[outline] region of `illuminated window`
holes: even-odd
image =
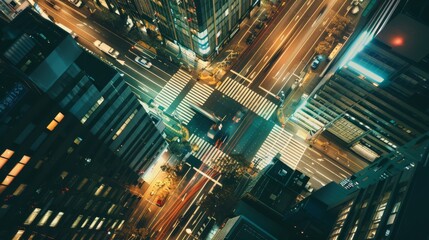
[[[10,176],[5,176],[7,177],[3,180],[2,185],[8,186],[12,181],[13,181],[14,177]]]
[[[20,163],[25,164],[29,163],[27,162],[32,158],[30,157],[25,155],[21,158]]]
[[[129,123],[134,117],[135,115],[138,111],[136,109],[126,120],[122,125],[117,131],[113,137],[112,136],[112,140],[114,140],[119,136]]]
[[[83,215],[79,215],[75,220],[72,225],[71,228],[75,228],[79,223],[80,221],[83,217]]]
[[[47,127],[48,130],[52,131],[57,127],[58,123],[62,121],[64,117],[64,116],[60,111],[55,117],[49,124]]]
[[[60,112],[55,116],[54,120],[58,122],[58,123],[62,121],[64,117],[64,115]]]
[[[99,230],[102,226],[105,220],[105,218],[102,218],[102,219],[99,223],[96,228],[96,230]]]
[[[89,118],[97,109],[103,102],[104,100],[103,96],[102,98],[101,96],[99,100],[98,98],[98,100],[85,115],[81,120],[81,123],[84,124]]]
[[[109,215],[110,214],[115,210],[116,206],[115,204],[112,204],[107,213]]]
[[[52,214],[52,211],[50,210],[48,210],[43,216],[40,220],[38,224],[36,225],[39,226],[44,226],[49,218]]]
[[[126,220],[122,220],[120,224],[119,224],[117,228],[118,230],[121,229],[125,221]]]
[[[84,185],[88,182],[88,179],[86,178],[84,178],[79,185],[77,189],[77,190],[81,190]]]
[[[14,153],[14,151],[7,149],[2,153],[1,157],[8,159],[10,159]]]
[[[93,229],[95,225],[99,219],[99,217],[95,217],[93,221],[89,227],[89,229]]]
[[[59,212],[50,224],[49,227],[56,227],[58,223],[64,214],[63,212]]]
[[[0,194],[8,187],[6,186],[0,185]]]
[[[16,190],[14,191],[13,195],[15,196],[19,196],[25,189],[27,185],[25,184],[20,184]]]
[[[8,160],[8,159],[1,157],[0,158],[0,169],[3,167]]]
[[[13,240],[19,240],[21,238],[25,231],[23,230],[18,230],[17,232],[12,239]]]
[[[55,120],[52,120],[47,127],[48,130],[53,131],[56,127],[58,124]]]
[[[74,142],[77,146],[78,145],[81,143],[82,139],[83,138],[78,137],[76,138],[75,138]]]
[[[98,188],[94,194],[96,196],[98,196],[102,191],[104,187],[104,184],[101,184]]]
[[[26,220],[25,219],[24,225],[30,225],[34,220],[37,216],[41,210],[40,208],[35,208],[31,214],[30,214]]]
[[[88,222],[90,218],[90,217],[91,216],[87,217],[83,223],[82,222],[81,228],[84,228]]]
[[[8,175],[13,176],[17,176],[24,167],[26,165],[19,163],[17,163],[14,168],[10,171]]]
[[[114,229],[118,222],[118,220],[117,220],[112,224],[111,229]]]
[[[11,158],[14,153],[15,152],[9,149],[7,149],[1,154],[0,161],[0,169],[4,166],[7,161]]]
[[[107,197],[107,196],[110,192],[112,188],[113,187],[108,187],[106,191],[104,192],[103,197]]]

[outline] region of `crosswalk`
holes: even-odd
[[[226,168],[232,164],[234,160],[230,158],[227,154],[216,148],[208,142],[201,138],[193,134],[189,139],[190,144],[195,144],[199,146],[199,150],[195,153],[193,155],[207,165],[215,169],[220,172],[225,172]]]
[[[249,109],[265,119],[268,120],[276,109],[277,108],[276,104],[275,104],[252,90],[246,87],[234,80],[229,77],[216,89],[224,94],[238,102],[245,107]]]
[[[264,168],[272,159],[279,152],[281,155],[280,159],[290,167],[293,169],[295,169],[305,151],[307,146],[292,138],[293,135],[277,125],[275,125],[271,131],[259,150],[255,155],[254,162],[260,159],[258,166],[259,170],[260,169]]]
[[[207,85],[197,82],[181,102],[177,108],[176,111],[183,124],[188,124],[189,122],[195,114],[195,112],[189,107],[189,103],[195,103],[198,105],[203,105],[205,102],[209,97],[214,90],[214,89],[210,87]]]
[[[156,96],[155,101],[157,103],[165,109],[169,109],[168,108],[177,97],[189,81],[191,79],[191,75],[187,73],[180,69],[180,70],[173,75],[173,76],[163,88],[160,93]]]

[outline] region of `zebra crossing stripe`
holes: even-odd
[[[210,96],[214,89],[206,85],[197,82],[187,94],[184,99],[180,103],[176,110],[176,111],[179,115],[180,118],[184,124],[188,124],[195,114],[195,112],[194,111],[190,109],[190,102],[196,103],[202,105],[205,103],[205,102]]]
[[[193,134],[189,139],[189,142],[193,144],[198,144],[196,145],[200,146],[198,152],[192,154],[199,159],[204,163],[213,168],[215,164],[219,162],[218,159],[226,157],[228,157],[228,155],[213,146],[209,143],[207,142],[203,139]],[[221,172],[224,170],[220,165],[220,167],[219,171]]]
[[[255,96],[257,96],[255,92],[253,91],[251,91],[251,94],[247,97],[243,103],[244,106],[248,106],[252,104],[253,102],[253,98],[254,100]]]
[[[166,110],[176,98],[186,85],[189,81],[191,79],[191,75],[188,74],[182,70],[179,70],[179,71],[175,73],[168,83],[164,86],[160,93],[155,97],[155,102],[159,103],[162,107],[163,106]]]
[[[216,89],[233,99],[245,107],[249,109],[265,119],[269,120],[267,119],[272,115],[276,108],[276,105],[262,96],[250,89],[246,87],[229,77],[227,77],[225,81],[218,87]]]
[[[262,160],[258,166],[259,168],[263,168],[270,162],[272,157],[279,153],[281,154],[281,160],[287,163],[289,167],[295,169],[303,155],[307,147],[307,146],[292,138],[294,136],[285,130],[276,125],[275,125],[260,148],[255,156],[254,161],[261,157]]]

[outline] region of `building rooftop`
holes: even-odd
[[[391,48],[392,51],[398,54],[415,62],[418,62],[422,59],[429,54],[429,27],[403,14],[399,14],[399,15],[393,18],[391,22],[389,22],[383,30],[377,35],[376,39],[382,42]]]

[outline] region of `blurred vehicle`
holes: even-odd
[[[165,188],[160,191],[159,192],[156,199],[156,202],[155,202],[158,207],[160,207],[164,206],[165,203],[169,194],[169,193],[168,189]]]
[[[81,7],[83,3],[81,0],[68,0],[68,1],[77,7]]]
[[[220,123],[216,124],[213,124],[210,128],[207,133],[207,135],[210,139],[214,139],[215,137],[219,132],[222,128],[222,124]]]
[[[356,14],[360,11],[360,9],[358,5],[356,5],[351,9],[351,13],[355,15]]]
[[[109,55],[114,58],[117,58],[119,56],[119,52],[115,50],[115,49],[104,43],[99,40],[96,40],[94,43],[95,46],[105,53]]]
[[[246,42],[246,43],[250,45],[250,43],[251,45],[256,37],[254,34],[251,34],[247,37]]]
[[[136,62],[141,65],[147,68],[150,68],[152,65],[153,64],[146,59],[142,57],[137,56],[135,59]]]
[[[256,25],[256,29],[262,29],[265,25],[266,24],[262,21],[258,20],[258,23]]]
[[[247,109],[245,108],[242,109],[236,112],[232,119],[234,123],[237,123],[241,121],[241,120],[244,116],[247,111]]]
[[[62,9],[61,8],[59,5],[57,5],[55,0],[45,0],[46,4],[51,7],[58,11]]]
[[[226,142],[229,137],[229,135],[225,134],[224,134],[218,139],[217,140],[215,144],[215,147],[219,149],[221,148],[224,143],[226,143]]]

